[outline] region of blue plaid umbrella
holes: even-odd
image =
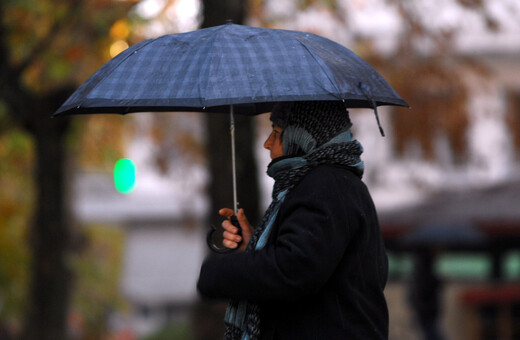
[[[150,111],[194,111],[229,112],[229,106],[233,104],[235,113],[252,115],[271,111],[272,103],[282,101],[319,100],[344,100],[348,108],[374,108],[380,105],[409,106],[372,67],[348,49],[330,40],[314,34],[296,31],[250,27],[228,23],[223,25],[185,33],[167,35],[141,42],[127,49],[108,62],[81,86],[59,109],[54,115],[92,113],[123,113]]]
[[[138,43],[116,56],[97,71],[57,110],[54,116],[73,114],[98,113],[119,113],[167,111],[231,112],[231,120],[233,185],[235,216],[237,209],[233,113],[252,115],[269,112],[276,101],[343,100],[347,107],[358,108],[373,108],[377,119],[377,105],[409,106],[374,69],[350,50],[330,40],[314,34],[296,31],[250,27],[229,23],[223,25],[185,33],[166,35]],[[214,251],[215,246],[208,242]]]

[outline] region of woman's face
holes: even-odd
[[[271,159],[274,159],[283,156],[281,135],[283,130],[279,127],[273,124],[271,133],[264,143],[264,148],[268,150],[270,150],[270,155]]]

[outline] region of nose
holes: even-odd
[[[272,137],[273,133],[271,131],[271,133],[267,138],[264,143],[263,147],[268,150],[271,150],[272,142]]]
[[[270,149],[270,147],[269,138],[267,138],[264,143],[263,147],[268,150]]]

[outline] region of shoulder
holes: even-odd
[[[312,188],[312,190],[318,190],[321,188],[329,190],[333,190],[337,189],[344,190],[348,188],[349,191],[356,190],[366,191],[366,187],[358,175],[348,168],[343,166],[325,165],[320,165],[309,171],[309,172],[302,180],[296,189],[305,190]]]
[[[298,205],[313,206],[326,205],[343,211],[351,209],[363,209],[362,206],[371,201],[370,195],[365,185],[357,175],[346,167],[326,165],[319,165],[311,170],[301,181],[288,195],[286,201],[287,205]]]
[[[364,184],[358,176],[347,168],[327,165],[319,165],[308,173],[295,188],[289,192],[281,207],[278,218],[281,223],[292,216],[298,215],[299,221],[304,224],[315,219],[320,220],[324,218],[328,222],[320,224],[329,226],[328,230],[348,230],[349,235],[354,235],[357,229],[368,222],[366,216],[376,214],[370,195]]]

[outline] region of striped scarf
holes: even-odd
[[[363,151],[361,144],[352,138],[351,131],[347,130],[306,155],[301,157],[283,158],[275,160],[268,166],[267,174],[275,179],[272,196],[272,201],[254,232],[251,239],[246,248],[246,252],[256,251],[263,248],[266,244],[278,212],[288,192],[296,186],[311,169],[321,164],[338,165],[347,166],[354,170],[358,176],[362,176],[364,168],[360,156]],[[244,300],[232,300],[229,305],[225,317],[226,328],[224,336],[224,340],[258,340],[260,336],[260,309],[257,303]]]

